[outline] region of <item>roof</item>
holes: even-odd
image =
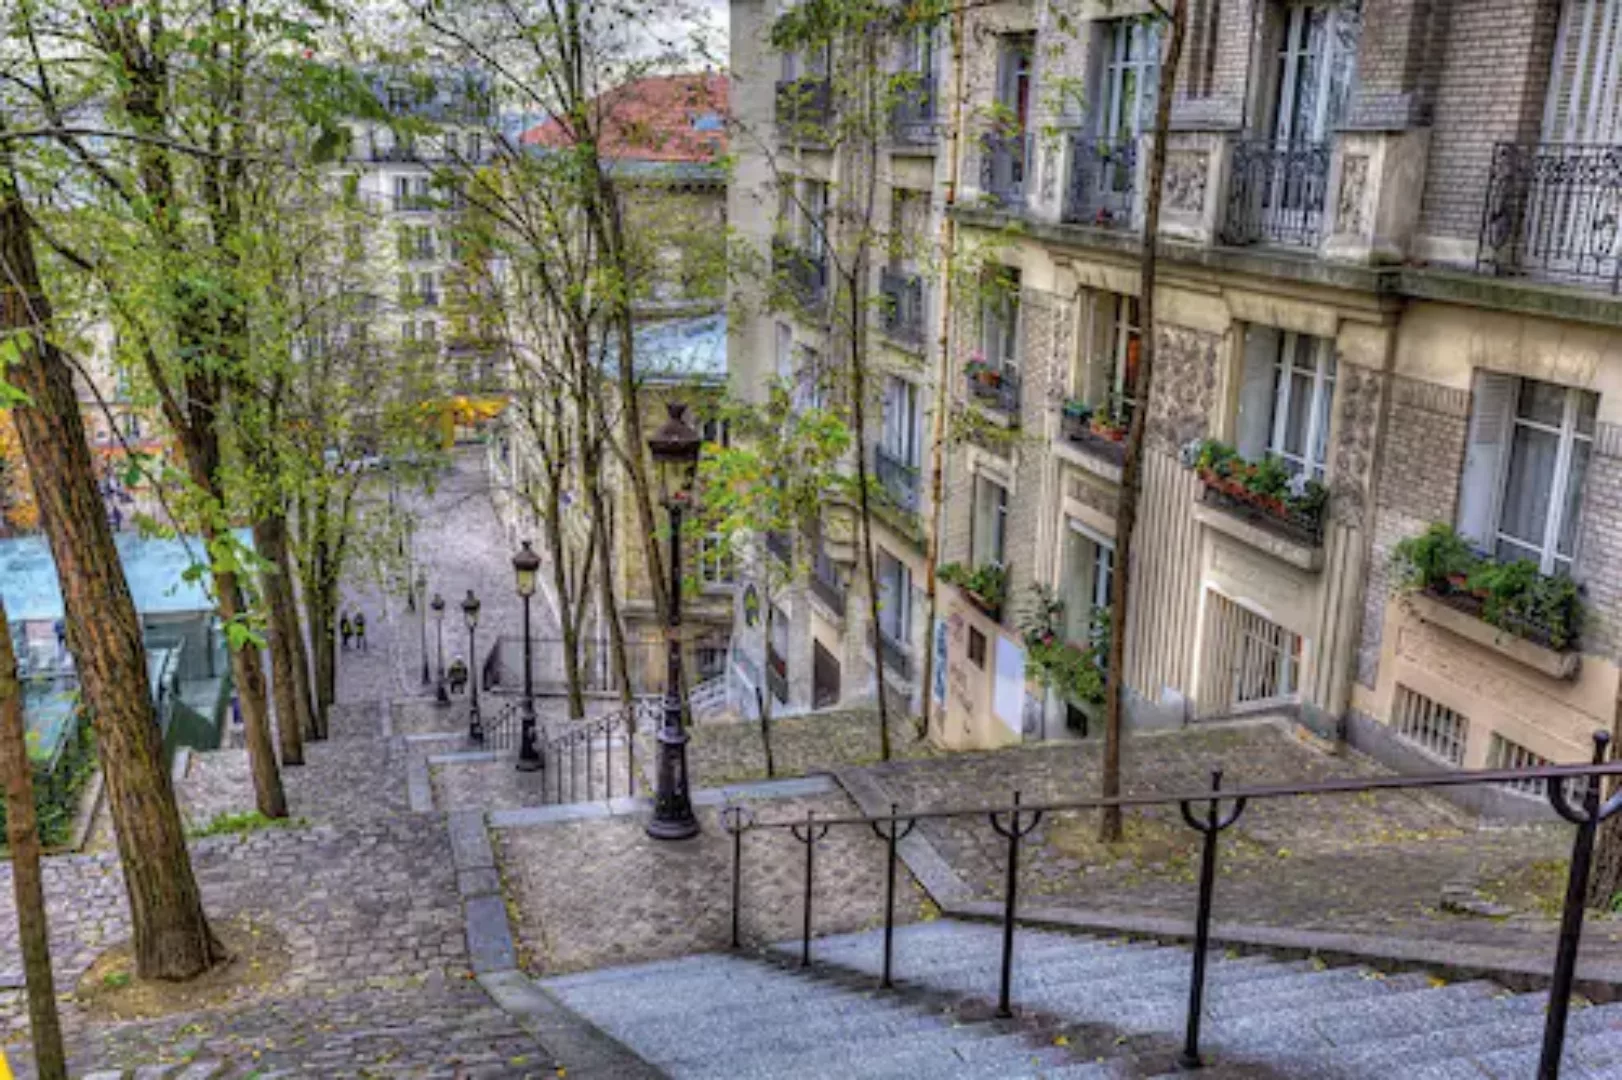
[[[704,164],[713,162],[727,150],[728,80],[724,75],[709,73],[644,77],[603,93],[591,104],[600,120],[599,153],[610,161]],[[523,144],[540,147],[565,147],[575,141],[565,119],[555,117],[526,131],[522,137]]]
[[[725,383],[727,376],[727,317],[719,312],[701,316],[665,319],[644,322],[635,327],[634,340],[636,373],[644,381],[650,383]],[[610,348],[608,364],[612,370],[616,364],[615,349]]]
[[[194,562],[206,559],[206,545],[196,536],[172,539],[150,538],[131,532],[118,532],[114,538],[136,608],[143,615],[185,613],[213,610],[213,603],[208,594],[206,578],[188,582],[182,575]],[[53,558],[45,539],[38,535],[0,540],[0,598],[4,601],[9,619],[15,622],[54,620],[63,616],[64,608]],[[235,531],[238,541],[251,547],[251,533],[244,528]]]

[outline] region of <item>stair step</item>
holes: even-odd
[[[725,1061],[710,1060],[701,1067],[692,1064],[655,1062],[679,1080],[797,1080],[818,1080],[834,1076],[865,1080],[910,1080],[926,1076],[932,1080],[994,1080],[1067,1064],[1067,1052],[1064,1048],[1035,1045],[1023,1035],[979,1035],[973,1026],[954,1030],[949,1037],[938,1033],[925,1038],[904,1039],[879,1046],[857,1044],[853,1046],[835,1045],[817,1053],[748,1055],[729,1055]]]

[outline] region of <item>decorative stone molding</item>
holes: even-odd
[[[1574,651],[1557,651],[1516,636],[1422,593],[1408,593],[1403,601],[1415,616],[1427,623],[1501,654],[1552,679],[1567,680],[1575,678],[1581,667],[1581,653]]]
[[[1457,418],[1467,418],[1470,410],[1470,391],[1464,388],[1452,387],[1400,375],[1394,375],[1391,381],[1391,390],[1395,404]]]
[[[1167,209],[1174,212],[1197,215],[1203,212],[1210,169],[1210,153],[1204,150],[1186,149],[1168,150],[1165,167],[1164,194]]]
[[[1303,571],[1316,572],[1322,568],[1324,555],[1323,546],[1309,546],[1284,537],[1238,516],[1220,507],[1196,502],[1193,508],[1193,517],[1204,526],[1240,541],[1248,547],[1265,553]]]
[[[1337,206],[1335,233],[1361,236],[1368,231],[1368,217],[1366,202],[1369,177],[1370,159],[1367,154],[1347,154],[1343,159]]]
[[[1339,393],[1340,417],[1335,427],[1336,443],[1332,468],[1330,509],[1333,519],[1352,528],[1363,529],[1366,523],[1367,495],[1375,457],[1375,445],[1380,409],[1383,379],[1380,373],[1352,364],[1344,364],[1339,367],[1341,385]]]
[[[1173,325],[1161,325],[1158,329],[1157,358],[1149,407],[1147,440],[1174,456],[1182,445],[1208,434],[1208,424],[1216,389],[1220,336]]]

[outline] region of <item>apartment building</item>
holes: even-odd
[[[861,453],[875,490],[874,548],[880,604],[873,620],[855,506],[831,505],[807,534],[764,536],[768,556],[811,569],[787,590],[767,590],[761,581],[742,582],[733,639],[733,698],[750,715],[757,691],[771,694],[777,715],[872,700],[881,683],[896,704],[916,710],[920,702],[923,650],[927,647],[923,594],[930,424],[936,391],[940,307],[938,233],[945,162],[940,134],[941,76],[948,54],[935,26],[889,35],[875,46],[877,66],[858,70],[827,49],[776,50],[768,43],[772,23],[790,6],[780,0],[735,0],[731,5],[731,70],[735,169],[727,206],[734,230],[759,264],[759,273],[735,273],[730,304],[731,390],[745,400],[763,401],[773,381],[787,383],[805,404],[850,404],[849,350],[860,319],[867,362],[866,445],[855,447],[846,468],[854,474]],[[880,114],[855,122],[844,112],[870,92],[881,101]],[[849,297],[858,249],[870,249],[854,308]],[[772,641],[766,641],[763,603],[774,603]],[[884,658],[875,676],[875,640]]]
[[[1041,689],[1018,624],[1035,585],[1063,600],[1062,634],[1085,647],[1093,610],[1110,602],[1124,420],[1147,409],[1144,483],[1134,560],[1125,688],[1133,725],[1182,725],[1254,711],[1280,712],[1399,764],[1509,764],[1586,757],[1589,733],[1616,721],[1622,563],[1616,532],[1622,422],[1622,243],[1615,192],[1622,158],[1622,5],[1613,0],[1362,0],[1194,0],[1168,135],[1153,385],[1148,402],[1130,400],[1142,339],[1138,256],[1163,28],[1147,3],[1006,2],[969,10],[964,80],[971,123],[957,209],[961,257],[986,284],[951,313],[951,380],[921,404],[984,417],[950,455],[943,562],[1006,572],[1001,605],[954,585],[942,603],[941,743],[963,748],[1097,730],[1092,711]],[[1509,574],[1417,579],[1393,563],[1399,545],[1439,524],[1472,550],[1470,565]],[[745,333],[756,356],[773,356],[769,325]],[[1576,582],[1583,621],[1572,619],[1562,581]]]

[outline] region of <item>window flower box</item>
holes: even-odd
[[[1184,451],[1203,485],[1202,502],[1230,513],[1294,543],[1313,549],[1321,547],[1328,491],[1321,483],[1299,475],[1291,475],[1281,461],[1271,458],[1258,462],[1245,461],[1230,446],[1208,439]]]
[[[990,563],[972,569],[956,562],[941,566],[939,572],[940,579],[957,586],[977,609],[994,621],[1000,621],[1004,602],[1006,598],[1007,574],[1003,567]]]
[[[1128,434],[1128,423],[1108,408],[1097,408],[1075,399],[1064,402],[1061,413],[1061,433],[1066,440],[1093,455],[1118,466],[1124,463],[1126,441]]]

